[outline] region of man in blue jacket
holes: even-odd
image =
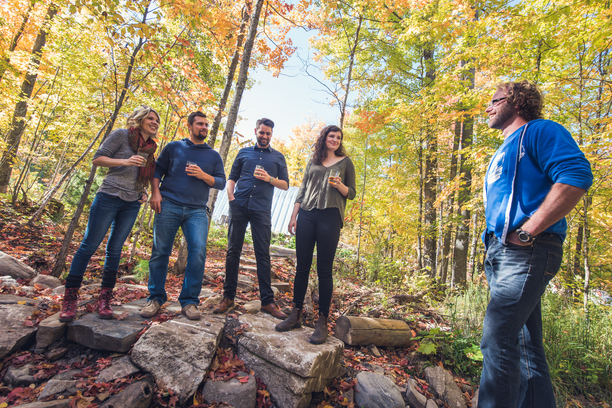
[[[280,319],[287,317],[275,304],[271,283],[271,268],[269,251],[271,239],[271,211],[274,187],[287,191],[289,185],[287,168],[284,155],[270,147],[274,124],[269,118],[257,119],[255,131],[256,145],[239,150],[228,178],[227,189],[229,205],[228,248],[226,258],[226,273],[224,285],[224,298],[212,313],[224,313],[234,307],[234,300],[236,293],[239,269],[239,262],[247,226],[250,222],[256,261],[261,303],[261,311]]]
[[[593,177],[589,163],[568,131],[558,123],[542,119],[543,98],[536,86],[527,81],[506,83],[499,85],[487,109],[489,127],[501,130],[505,140],[492,159],[485,178],[484,191],[486,230],[483,237],[487,248],[485,270],[490,290],[490,300],[484,321],[481,348],[484,357],[478,404],[479,408],[515,408],[519,407],[554,408],[556,404],[544,351],[542,333],[541,298],[549,281],[554,277],[560,268],[567,225],[565,217],[578,203],[591,185]]]
[[[208,228],[208,211],[207,204],[210,188],[223,189],[226,182],[223,164],[220,155],[205,142],[208,132],[208,121],[205,114],[199,111],[190,114],[188,118],[189,139],[169,142],[158,157],[152,186],[151,207],[156,212],[153,230],[153,247],[149,265],[148,302],[139,314],[144,317],[154,317],[167,299],[165,287],[169,258],[178,229],[181,227],[187,243],[188,254],[184,280],[179,299],[183,313],[188,319],[197,320],[202,316],[197,308],[204,274]]]

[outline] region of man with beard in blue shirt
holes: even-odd
[[[274,187],[287,191],[289,184],[287,167],[284,155],[270,147],[274,124],[269,118],[257,119],[255,131],[256,142],[254,146],[241,149],[235,159],[227,184],[229,208],[228,246],[226,258],[226,273],[224,285],[224,297],[220,304],[214,309],[213,313],[224,313],[234,307],[234,300],[236,293],[240,260],[247,224],[250,223],[256,260],[261,303],[261,311],[280,319],[287,318],[274,302],[274,296],[271,285],[271,268],[269,251],[271,238],[271,210]]]
[[[504,83],[498,86],[487,109],[489,127],[501,130],[505,140],[493,157],[485,177],[484,190],[486,229],[483,236],[486,248],[485,271],[490,291],[490,300],[484,321],[481,349],[484,358],[477,408],[555,408],[556,404],[543,345],[541,299],[547,285],[560,269],[567,226],[565,217],[577,204],[591,185],[593,177],[589,163],[569,132],[558,123],[542,119],[543,98],[536,86],[528,81]]]

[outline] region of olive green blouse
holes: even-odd
[[[354,199],[356,195],[355,187],[356,183],[355,169],[353,164],[349,157],[344,157],[342,160],[328,167],[321,164],[316,164],[311,161],[307,164],[301,186],[296,199],[296,203],[300,203],[300,208],[309,211],[313,209],[339,208],[341,219],[344,220],[345,208],[347,199]],[[328,181],[331,170],[338,170],[342,183],[348,187],[348,193],[346,198],[335,188],[330,185]]]

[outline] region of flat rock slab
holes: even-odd
[[[246,292],[250,292],[254,290],[255,286],[254,282],[249,278],[245,276],[240,275],[238,276],[237,285],[237,290],[239,291]]]
[[[286,282],[274,282],[270,285],[274,288],[276,288],[281,292],[285,293],[287,292],[291,292],[291,287],[290,283]]]
[[[416,381],[413,379],[409,379],[406,389],[406,396],[411,408],[425,408],[427,402],[427,398],[416,389]]]
[[[60,280],[57,278],[52,276],[40,274],[34,278],[31,282],[32,285],[39,285],[44,286],[44,287],[53,289],[62,285]]]
[[[147,302],[147,298],[143,298],[127,303],[121,305],[121,308],[137,314],[139,314],[141,309],[145,306]],[[181,305],[177,302],[166,302],[162,307],[160,313],[164,311],[175,313],[181,313]],[[116,307],[113,305],[113,310],[115,311]],[[119,312],[114,312],[116,314]]]
[[[30,372],[33,367],[34,369],[34,364],[29,363],[19,367],[9,366],[3,379],[4,383],[13,385],[14,386],[21,386],[26,387],[30,385],[38,382]]]
[[[436,396],[447,404],[451,408],[467,408],[467,403],[461,391],[455,382],[451,374],[441,367],[438,366],[434,367],[429,367],[424,370],[425,379],[428,382]]]
[[[244,384],[237,378],[233,378],[227,381],[216,381],[208,380],[205,384],[202,393],[203,400],[209,404],[224,402],[235,408],[254,408],[256,404],[257,390],[257,385],[255,377],[239,371],[238,376],[241,378],[249,378]]]
[[[36,335],[36,348],[41,349],[46,348],[65,335],[69,323],[59,321],[59,317],[60,313],[59,312],[48,317],[40,322]]]
[[[44,399],[56,394],[63,394],[66,390],[70,394],[76,393],[76,388],[77,380],[54,380],[54,379],[47,382],[43,390],[39,395],[38,400]]]
[[[10,276],[16,279],[18,278],[23,279],[31,279],[37,275],[36,271],[17,259],[12,256],[0,251],[0,275],[5,276]]]
[[[111,365],[100,372],[96,381],[97,383],[104,382],[109,382],[118,379],[126,377],[133,374],[137,373],[141,370],[133,364],[129,356],[125,356],[114,360]]]
[[[37,402],[19,405],[20,408],[69,408],[70,403],[72,399],[63,399],[61,400],[41,402]]]
[[[199,321],[190,321],[183,317],[168,321],[150,328],[138,341],[132,349],[131,356],[133,363],[145,371],[152,373],[156,381],[162,388],[171,389],[179,399],[181,405],[195,392],[203,380],[214,356],[226,322],[224,317],[209,315],[204,315]]]
[[[274,257],[284,257],[293,258],[297,255],[295,249],[291,249],[273,245],[271,245],[270,248],[270,255]]]
[[[126,353],[135,342],[139,333],[146,327],[145,323],[146,319],[137,314],[140,308],[128,307],[121,307],[113,307],[114,314],[115,316],[127,313],[121,320],[114,319],[100,319],[97,313],[93,313],[87,314],[74,321],[68,326],[67,335],[67,339],[84,346],[100,350],[107,350],[122,353]]]
[[[325,344],[315,346],[307,341],[313,333],[313,329],[307,328],[296,329],[288,332],[276,332],[274,328],[280,321],[266,314],[260,313],[255,315],[243,315],[239,317],[240,322],[249,326],[247,330],[239,340],[238,345],[238,355],[267,385],[277,406],[281,408],[302,408],[307,407],[310,401],[312,392],[320,392],[332,381],[336,374],[343,356],[344,343],[330,336]]]
[[[34,339],[36,328],[24,326],[24,323],[28,317],[32,315],[36,308],[35,306],[38,302],[31,299],[12,295],[0,295],[0,320],[2,328],[0,331],[0,359],[24,346]]]
[[[251,258],[241,257],[240,260],[240,264],[243,265],[255,266],[256,264],[256,259]]]
[[[355,387],[355,401],[358,407],[379,408],[405,408],[405,403],[400,392],[393,380],[383,375],[367,372],[360,372],[357,376],[357,384]]]
[[[239,268],[239,272],[248,273],[257,274],[257,268],[256,266],[248,265],[240,265]]]

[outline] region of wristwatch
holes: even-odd
[[[518,229],[514,232],[516,232],[518,238],[521,242],[531,244],[536,239],[530,233],[521,229]]]
[[[272,181],[276,178],[271,176],[270,176],[269,182],[271,185]]]

